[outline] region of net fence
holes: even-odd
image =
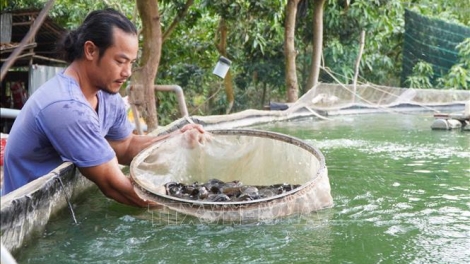
[[[430,79],[433,82],[444,75],[448,73],[452,66],[458,63],[459,59],[458,51],[455,47],[467,38],[470,38],[470,28],[438,19],[427,17],[406,9],[405,12],[405,28],[403,54],[403,67],[401,79],[401,85],[405,86],[407,77],[413,73],[413,68],[420,60],[432,64],[434,76]]]
[[[355,86],[351,85],[335,84],[319,84],[301,97],[296,103],[292,104],[291,108],[303,106],[318,110],[338,110],[350,108],[365,108],[383,110],[408,106],[439,112],[439,107],[444,106],[463,105],[470,100],[470,91],[460,90],[424,89],[402,88],[376,85],[372,84],[360,85]]]

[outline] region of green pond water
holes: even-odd
[[[331,208],[304,215],[295,215],[284,219],[246,224],[213,224],[201,222],[194,218],[189,218],[124,206],[105,198],[98,190],[92,190],[73,205],[79,225],[74,224],[69,210],[64,210],[49,223],[44,233],[37,239],[26,244],[16,258],[19,263],[470,263],[470,131],[431,131],[430,126],[434,117],[429,113],[409,114],[377,114],[333,117],[329,120],[310,119],[264,125],[253,128],[279,132],[297,137],[319,148],[325,156],[335,205]]]

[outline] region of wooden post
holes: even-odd
[[[364,49],[365,41],[365,32],[363,29],[361,32],[360,39],[360,43],[358,56],[356,60],[355,67],[355,73],[353,81],[353,96],[352,100],[353,104],[355,102],[357,85],[357,81],[359,72],[359,68],[362,55]]]

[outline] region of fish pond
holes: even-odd
[[[91,190],[73,205],[78,224],[74,223],[69,210],[64,210],[51,220],[44,231],[38,238],[27,243],[15,257],[19,263],[395,263],[470,263],[470,131],[434,131],[430,129],[433,118],[431,113],[391,114],[333,116],[328,120],[308,119],[261,125],[252,128],[278,132],[297,137],[317,147],[325,155],[335,207],[316,212],[267,221],[251,223],[205,223],[197,219],[162,211],[151,211],[124,206],[106,198],[96,189]]]

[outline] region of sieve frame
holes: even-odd
[[[274,140],[281,141],[302,148],[315,156],[319,162],[319,168],[314,177],[300,186],[290,191],[265,198],[246,201],[230,201],[218,202],[199,200],[192,200],[180,198],[164,194],[155,193],[155,192],[139,184],[139,180],[135,177],[133,171],[135,164],[139,164],[146,158],[145,154],[150,151],[159,147],[160,145],[165,143],[165,140],[152,144],[140,152],[132,161],[130,165],[130,174],[131,180],[135,188],[147,198],[157,202],[163,205],[176,204],[191,204],[196,206],[211,207],[215,206],[224,208],[225,207],[232,207],[247,206],[255,204],[264,203],[283,198],[301,191],[316,182],[317,178],[324,174],[327,169],[324,155],[323,155],[319,149],[298,138],[280,133],[254,129],[216,129],[212,130],[205,130],[208,132],[215,135],[242,136],[248,136],[273,139]]]

